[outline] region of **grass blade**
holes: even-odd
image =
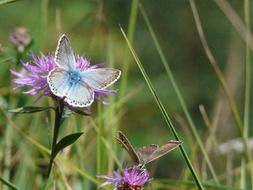
[[[199,146],[201,151],[203,154],[208,166],[213,178],[218,185],[219,183],[219,182],[216,174],[210,160],[208,155],[196,129],[196,127],[193,121],[187,108],[181,92],[178,86],[172,73],[168,63],[160,46],[154,31],[149,20],[147,15],[143,7],[144,6],[140,6],[140,9],[143,17],[145,21],[152,38],[154,42],[156,48],[158,52],[161,59],[162,63],[164,67],[175,91],[182,108],[190,127],[193,134]]]
[[[188,186],[188,189],[190,189],[190,187],[195,185],[194,181],[190,180],[181,180],[165,179],[155,179],[153,184],[154,186],[165,185],[167,184],[173,186],[179,184],[184,184]],[[233,187],[225,185],[217,184],[217,185],[212,183],[206,182],[201,183],[203,184],[204,188],[212,190],[230,190],[245,190],[245,189]],[[164,189],[166,188],[161,188]]]
[[[136,23],[136,19],[138,14],[138,4],[139,0],[132,0],[131,9],[131,11],[129,19],[128,27],[127,36],[130,42],[132,43],[133,40]],[[120,88],[120,95],[119,93],[120,100],[124,95],[126,90],[127,80],[128,73],[130,60],[130,55],[128,50],[127,52],[127,46],[126,46],[124,59],[123,60],[123,66],[122,70],[124,71],[122,74]]]
[[[167,113],[163,105],[154,88],[147,74],[140,61],[135,52],[126,35],[123,29],[120,26],[120,29],[123,35],[132,54],[143,76],[154,98],[166,122],[173,134],[176,140],[180,141],[179,137],[172,123],[170,118]],[[203,187],[190,161],[186,152],[183,147],[183,145],[180,145],[179,147],[182,154],[190,170],[198,188],[198,189],[202,190],[203,188]]]
[[[247,138],[245,138],[242,126],[242,123],[237,107],[233,98],[231,95],[230,90],[221,70],[216,62],[216,61],[207,43],[203,30],[199,16],[194,0],[190,0],[190,3],[192,10],[198,33],[202,44],[210,63],[213,68],[218,79],[223,89],[230,107],[232,114],[241,137],[242,138],[245,149],[244,155],[246,159],[250,164],[250,169],[252,180],[253,178],[253,166],[251,154],[248,144]],[[249,31],[247,35],[250,35]]]
[[[245,42],[248,43],[248,47],[253,51],[253,37],[249,30],[247,30],[247,28],[244,24],[240,17],[239,16],[235,11],[232,6],[227,2],[229,1],[223,0],[214,0],[214,1],[217,5],[223,12],[230,22],[234,28]],[[245,33],[248,33],[248,37],[246,37]],[[247,38],[249,39],[246,39]]]
[[[243,133],[244,137],[248,142],[249,130],[249,124],[250,106],[250,97],[251,73],[250,69],[251,69],[250,60],[251,62],[250,54],[250,50],[249,46],[250,40],[250,9],[249,0],[245,0],[244,3],[244,19],[246,26],[246,38],[245,57],[245,83],[244,102],[244,106],[243,125]],[[246,188],[246,169],[247,171],[246,165],[246,161],[243,157],[242,159],[242,163],[241,168],[242,169],[241,174],[241,183],[240,187],[242,188]],[[253,188],[253,177],[251,174],[251,188]]]
[[[97,129],[98,127],[97,132],[97,173],[99,176],[102,172],[103,162],[103,147],[102,140],[103,134],[102,136],[103,132],[103,129],[104,125],[103,127],[102,111],[102,105],[100,104],[98,104],[98,124]]]
[[[0,111],[6,119],[11,127],[20,135],[25,139],[36,147],[39,151],[47,156],[50,156],[50,150],[33,138],[29,136],[20,129],[15,124],[3,109],[0,106]],[[82,177],[86,179],[95,184],[99,184],[99,182],[95,177],[91,175],[87,172],[82,170],[77,166],[72,161],[64,159],[60,156],[57,156],[56,158],[56,164],[58,164],[57,162],[62,163],[62,167],[63,166],[67,168],[71,168],[73,169],[73,173],[77,173]]]
[[[245,12],[245,21],[247,29],[246,36],[246,43],[245,62],[245,94],[244,103],[244,107],[243,130],[245,138],[248,138],[249,123],[250,109],[250,94],[251,76],[251,58],[249,46],[250,34],[250,9],[249,0],[245,0],[245,8],[244,6]]]
[[[8,57],[3,59],[2,60],[1,58],[0,63],[4,63],[8,62],[15,61],[15,57]]]
[[[34,106],[23,106],[25,107],[21,107],[8,110],[9,112],[14,113],[34,113],[43,111],[51,109],[55,110],[55,108],[54,107],[46,106],[40,106],[42,107]]]
[[[242,135],[242,123],[239,115],[238,110],[234,101],[232,97],[228,86],[223,76],[222,72],[218,66],[212,53],[208,46],[207,42],[206,42],[203,30],[201,24],[199,16],[197,10],[194,0],[190,0],[190,4],[192,9],[193,14],[196,24],[197,30],[199,34],[201,42],[208,58],[210,62],[210,63],[214,70],[223,88],[226,95],[232,112],[239,131]]]
[[[6,180],[0,176],[0,181],[11,189],[14,190],[18,190],[18,187],[16,186],[12,183]]]
[[[0,6],[3,5],[10,3],[16,2],[17,1],[21,1],[19,0],[0,0]]]

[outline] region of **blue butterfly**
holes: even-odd
[[[74,107],[88,107],[93,103],[94,99],[94,90],[102,90],[106,88],[111,85],[118,80],[121,74],[121,71],[116,69],[110,68],[95,68],[90,67],[83,71],[79,68],[77,66],[74,54],[72,50],[71,45],[68,39],[65,35],[62,35],[58,42],[58,43],[55,55],[55,60],[57,67],[49,72],[47,79],[48,83],[51,90],[53,94],[61,98],[70,105]]]

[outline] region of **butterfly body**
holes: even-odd
[[[134,148],[126,137],[123,133],[119,131],[117,134],[116,138],[121,145],[123,146],[130,156],[135,165],[137,165],[141,167],[145,167],[145,165],[157,159],[166,154],[180,145],[181,143],[180,141],[176,141],[172,140],[168,141],[168,142],[161,146],[154,144],[149,145],[138,148]]]
[[[72,70],[74,71],[70,71],[68,74],[69,76],[69,80],[68,78],[70,85],[74,85],[76,83],[80,84],[79,83],[81,82],[82,78],[80,72],[77,70]]]
[[[69,105],[76,107],[87,107],[91,105],[94,100],[94,95],[96,90],[102,90],[106,88],[111,85],[119,79],[121,71],[116,69],[110,68],[101,68],[87,67],[85,68],[79,67],[74,56],[70,43],[68,39],[64,34],[58,41],[57,49],[55,55],[55,62],[58,67],[52,70],[49,74],[47,78],[49,86],[53,94],[59,97],[64,99]]]

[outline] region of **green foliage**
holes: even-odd
[[[10,3],[12,3],[20,0],[0,0],[0,6],[3,5]]]
[[[4,179],[0,176],[0,181],[11,189],[14,190],[18,190],[19,188],[15,185],[12,183]]]
[[[115,139],[116,131],[120,129],[138,146],[155,143],[160,144],[174,138],[181,139],[183,146],[147,166],[154,180],[151,181],[152,189],[178,189],[182,190],[195,189],[252,189],[253,181],[253,171],[250,159],[252,149],[248,141],[252,139],[252,96],[251,60],[252,36],[246,29],[251,29],[252,2],[247,0],[243,1],[230,0],[196,1],[195,11],[188,1],[142,1],[143,8],[138,7],[140,2],[136,0],[128,1],[89,1],[78,0],[74,1],[26,0],[21,1],[9,0],[0,0],[0,172],[0,189],[53,189],[94,190],[102,183],[96,176],[110,174],[116,169],[121,170],[123,164],[132,165]],[[39,101],[33,102],[39,97],[22,94],[22,89],[15,89],[9,69],[22,70],[22,62],[30,61],[29,51],[33,51],[37,55],[41,53],[54,53],[58,38],[63,33],[68,35],[76,52],[81,55],[85,54],[92,64],[102,63],[107,67],[122,69],[122,78],[113,88],[118,89],[117,95],[107,97],[108,105],[95,104],[89,109],[64,109],[57,139],[51,156],[55,158],[50,179],[47,179],[46,174],[53,142],[55,112],[55,104],[50,97],[42,97]],[[31,36],[31,43],[21,52],[9,41],[10,33],[17,27],[25,27]],[[126,31],[125,40],[122,34],[119,25]],[[193,11],[199,13],[199,22],[194,16]],[[247,148],[236,149],[236,145]],[[85,134],[80,139],[82,130]],[[221,89],[225,90],[225,95]]]
[[[68,135],[64,137],[56,144],[55,148],[52,153],[52,157],[54,157],[62,150],[68,146],[74,143],[83,133],[75,133]]]
[[[39,112],[51,109],[55,110],[55,108],[54,107],[46,106],[39,107],[29,106],[26,106],[22,107],[9,110],[9,112],[16,113],[32,113]]]

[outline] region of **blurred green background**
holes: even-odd
[[[119,25],[127,32],[132,1],[116,0],[101,1],[83,0],[68,1],[52,0],[22,0],[0,6],[0,81],[1,105],[7,114],[8,109],[26,105],[33,105],[35,97],[23,95],[20,90],[14,91],[9,69],[14,68],[20,71],[21,63],[15,62],[16,50],[9,40],[10,33],[17,27],[25,27],[31,36],[33,43],[29,50],[39,55],[40,51],[45,54],[54,53],[59,36],[64,33],[69,37],[75,53],[86,56],[92,64],[102,63],[107,67],[112,67],[124,70],[125,59],[129,56],[129,66],[126,90],[121,94],[121,80],[116,83],[114,87],[119,90],[117,96],[109,98],[112,104],[101,108],[106,114],[101,117],[96,103],[92,107],[94,120],[99,123],[102,119],[109,142],[113,141],[113,133],[118,129],[124,131],[134,145],[139,146],[154,143],[161,144],[174,137],[168,129],[164,120],[132,56],[120,31]],[[155,1],[141,1],[144,7],[156,34],[159,42],[184,98],[204,145],[210,134],[199,111],[199,104],[204,105],[210,120],[217,119],[217,127],[215,135],[216,144],[211,149],[210,157],[218,174],[222,176],[226,171],[226,167],[222,162],[228,158],[212,149],[219,149],[219,144],[239,136],[219,82],[202,47],[188,0],[157,0]],[[243,117],[245,44],[242,39],[223,12],[214,1],[206,0],[197,0],[196,2],[208,44],[231,89],[232,95],[235,99],[241,115]],[[133,45],[154,86],[182,139],[187,152],[193,157],[193,161],[199,173],[204,176],[201,166],[203,159],[190,130],[179,102],[164,68],[142,16],[138,10],[133,40]],[[4,163],[6,147],[11,148],[10,156],[15,158],[9,166],[9,179],[22,188],[29,189],[37,189],[43,179],[39,174],[47,162],[31,143],[26,141],[14,131],[10,132],[11,138],[6,137],[8,128],[10,125],[4,116],[0,114],[0,163]],[[96,151],[94,151],[96,135],[91,127],[85,128],[85,124],[90,125],[89,121],[79,116],[72,116],[61,132],[82,130],[88,133],[77,144],[80,155],[76,157],[72,155],[74,160],[82,159],[83,169],[94,175],[96,166],[94,160]],[[18,127],[44,145],[49,148],[50,134],[50,127],[46,127],[52,120],[52,113],[38,113],[33,115],[16,115],[11,117]],[[155,178],[163,178],[182,179],[188,169],[179,151],[175,150],[149,166]],[[231,0],[229,2],[239,16],[243,18],[243,1]],[[77,189],[84,182],[87,188],[90,184],[70,176],[67,181],[71,184],[73,189]],[[221,181],[228,185],[239,184],[238,177],[233,176],[231,184],[222,177]],[[31,175],[31,171],[40,177],[33,177],[33,183],[21,183]],[[128,100],[116,108],[112,108],[116,102],[127,96]],[[47,98],[44,98],[35,105],[43,105],[51,103]],[[25,62],[31,60],[27,51],[21,58]],[[4,176],[5,166],[0,164],[0,175]],[[120,155],[124,152],[119,147],[114,145]],[[233,168],[241,164],[236,158]],[[105,163],[104,172],[108,171]],[[7,61],[1,61],[9,58],[14,58]],[[74,119],[77,125],[72,125]],[[209,172],[206,172],[205,176],[209,176]],[[7,145],[11,140],[11,146]],[[176,185],[175,190],[180,186]],[[251,10],[253,5],[251,1]]]

